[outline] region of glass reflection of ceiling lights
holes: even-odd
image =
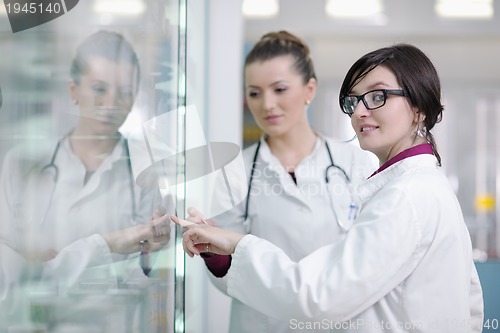
[[[248,18],[270,18],[278,15],[279,11],[279,0],[244,0],[243,2],[242,9],[243,15]]]
[[[143,14],[145,10],[145,5],[143,0],[94,0],[93,8],[94,12],[101,14],[119,15],[128,16],[137,16]]]
[[[384,10],[382,0],[326,0],[325,10],[328,16],[337,19],[359,19],[368,20],[374,23],[378,23],[383,24],[385,21]]]
[[[479,19],[491,19],[494,14],[493,4],[493,0],[436,0],[435,6],[435,10],[438,15],[444,18]]]

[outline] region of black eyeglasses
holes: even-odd
[[[388,95],[406,96],[403,90],[395,90],[379,89],[377,90],[373,90],[359,96],[346,96],[342,98],[342,110],[346,115],[352,116],[360,100],[362,100],[365,107],[369,110],[373,110],[381,107],[385,105]]]

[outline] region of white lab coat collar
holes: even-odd
[[[290,176],[276,156],[272,154],[269,146],[266,141],[266,136],[262,136],[260,140],[261,145],[259,151],[259,156],[263,162],[268,165],[263,168],[268,167],[278,175],[282,186],[285,193],[289,195],[297,198],[301,201],[304,201],[303,195]],[[324,139],[318,135],[314,148],[311,153],[304,158],[297,166],[295,171],[296,175],[300,174],[301,165],[304,165],[309,159],[313,158],[318,155],[318,151],[324,143]]]
[[[268,144],[266,140],[267,136],[263,135],[260,139],[261,146],[259,150],[260,156],[262,160],[272,165],[282,165],[279,161],[272,153]],[[326,140],[323,135],[317,133],[317,139],[314,147],[311,153],[307,156],[300,162],[302,163],[313,156],[315,156],[318,150],[323,145]],[[282,168],[285,172],[287,171]]]
[[[87,184],[84,185],[82,190],[79,196],[75,199],[74,203],[91,194],[95,191],[101,182],[100,180],[103,174],[108,171],[112,169],[113,164],[123,159],[129,158],[124,154],[124,138],[121,136],[110,155],[107,156],[102,163],[89,180]],[[81,163],[79,159],[74,153],[71,147],[69,136],[66,136],[63,140],[61,144],[61,148],[64,152],[64,155],[72,161],[78,161],[76,164],[83,170],[79,171],[85,173],[86,171]],[[71,164],[76,167],[75,162]],[[83,180],[83,176],[81,179]]]
[[[98,170],[101,169],[104,171],[111,169],[113,163],[119,160],[128,158],[128,156],[124,156],[124,139],[121,135],[113,149],[110,155],[108,155],[100,166]],[[70,154],[77,158],[72,149],[70,143],[69,136],[67,136],[62,140],[61,146]]]
[[[357,191],[359,200],[363,203],[367,201],[381,189],[394,179],[398,177],[407,171],[416,167],[437,167],[437,160],[434,155],[426,154],[422,154],[420,155],[410,156],[390,166],[386,169],[377,174],[374,175],[358,186]]]

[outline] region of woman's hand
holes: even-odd
[[[195,208],[190,206],[187,210],[188,216],[186,219],[187,221],[192,222],[198,224],[203,224],[213,226],[215,226],[215,224],[212,220],[208,220],[204,219],[202,213]],[[206,247],[203,253],[204,258],[212,257],[213,256],[218,255],[215,253],[211,252],[210,253]]]
[[[168,215],[164,215],[156,208],[150,223],[138,225],[110,233],[103,236],[107,243],[112,253],[128,254],[141,251],[146,252],[156,251],[164,247],[170,239],[170,220]],[[141,245],[140,241],[144,241],[142,245]]]
[[[205,224],[199,224],[181,219],[175,216],[170,216],[171,220],[175,223],[187,229],[183,234],[183,247],[185,252],[191,257],[198,255],[203,252],[209,252],[217,254],[228,255],[234,253],[236,247],[239,242],[244,236],[244,235]]]

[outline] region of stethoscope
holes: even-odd
[[[340,228],[344,231],[348,231],[354,220],[357,216],[357,212],[360,207],[355,203],[354,203],[350,189],[351,180],[346,171],[341,167],[334,163],[333,157],[327,141],[325,139],[325,147],[331,164],[327,166],[325,170],[325,176],[326,186],[330,203],[330,206]],[[332,194],[330,190],[330,171],[337,171],[337,173],[345,184],[350,196],[348,207],[347,219],[350,223],[346,223],[344,219],[340,217],[335,208],[335,204],[332,200]],[[253,158],[247,192],[247,197],[244,216],[244,220],[247,221],[249,210],[249,204],[251,195],[252,185],[254,174],[257,164],[257,159],[261,144],[261,140],[259,140]]]
[[[59,169],[55,162],[60,149],[61,143],[68,135],[58,140],[53,152],[49,163],[41,168],[40,175],[52,173],[53,174],[52,181],[53,185],[45,211],[42,216],[40,224],[43,225],[45,221],[53,201],[56,185],[59,179]],[[127,141],[128,140],[124,139],[124,148],[126,155],[128,172],[129,176],[129,183],[130,191],[132,202],[132,217],[134,217],[136,213],[135,193],[133,176],[130,158],[130,154]]]

